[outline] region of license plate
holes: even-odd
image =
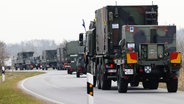
[[[111,73],[115,73],[116,71],[116,69],[108,69],[108,72]]]
[[[124,70],[126,75],[132,75],[133,73],[133,69],[126,69]]]

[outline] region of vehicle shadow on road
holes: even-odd
[[[144,93],[149,94],[154,94],[152,93],[157,94],[167,94],[169,93],[165,90],[163,89],[159,90],[161,89],[152,89],[154,90],[150,89],[145,89],[141,87],[128,87],[128,90],[126,94],[146,94]],[[118,90],[117,86],[112,86],[110,90],[107,91],[117,91],[118,93],[117,89]]]

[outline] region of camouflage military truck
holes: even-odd
[[[14,60],[13,61],[14,66],[17,71],[18,67],[20,70],[27,69],[28,70],[29,69],[33,69],[34,67],[34,60],[33,56],[34,52],[30,52],[32,51],[28,52],[21,52],[17,53],[17,58]]]
[[[66,50],[64,52],[66,57],[65,60],[67,62],[68,66],[71,66],[67,68],[67,70],[68,74],[72,74],[72,72],[74,72],[78,70],[77,67],[76,63],[77,65],[77,60],[79,53],[80,53],[84,51],[84,46],[80,46],[79,43],[79,41],[71,41],[67,43],[66,42],[66,46],[64,50]]]
[[[82,52],[83,53],[79,53],[77,57],[77,61],[76,64],[77,68],[76,73],[76,77],[79,78],[80,76],[80,75],[88,73],[87,72],[85,65],[84,53]]]
[[[117,68],[118,72],[118,76],[117,80],[118,86],[118,91],[121,93],[126,93],[127,91],[128,83],[129,83],[133,86],[138,86],[140,81],[141,82],[142,82],[144,88],[147,89],[157,89],[158,87],[159,82],[164,82],[166,83],[168,92],[176,92],[178,87],[178,82],[179,72],[181,61],[181,53],[176,51],[176,26],[168,26],[148,25],[124,25],[122,28],[122,40],[119,42],[121,51],[117,52],[117,60],[115,60],[118,66]]]
[[[40,56],[36,56],[35,58],[34,56],[34,67],[37,69],[41,68],[40,67],[41,61],[41,57]]]
[[[57,67],[57,50],[43,50],[42,54],[41,63],[42,63],[41,67],[42,69],[46,69],[46,71],[49,67],[50,68],[56,69]]]
[[[91,72],[94,76],[94,82],[97,82],[96,83],[98,88],[103,90],[110,89],[111,87],[111,80],[115,81],[117,80],[117,76],[116,63],[115,65],[114,60],[116,57],[115,53],[116,54],[119,49],[119,42],[121,39],[122,26],[125,25],[156,25],[158,24],[157,19],[157,9],[158,9],[157,5],[146,5],[142,6],[106,6],[102,8],[95,11],[95,18],[94,25],[90,25],[93,27],[87,32],[89,32],[89,36],[94,37],[93,39],[89,40],[90,43],[91,40],[92,45],[88,45],[94,47],[91,49],[93,53],[91,55],[89,50],[86,51],[86,56],[87,62],[86,60],[88,71]],[[88,41],[87,39],[91,39],[87,37],[86,41]],[[94,84],[95,87],[95,83]]]

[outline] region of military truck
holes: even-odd
[[[34,59],[34,67],[37,69],[39,69],[41,64],[41,56],[35,56]]]
[[[18,69],[22,70],[25,69],[29,70],[27,69],[33,69],[34,67],[34,60],[33,56],[34,52],[30,51],[28,52],[21,52],[17,53],[17,56],[15,60],[13,60],[13,63],[16,70]]]
[[[86,34],[86,41],[89,41],[90,43],[89,45],[91,49],[88,50],[87,47],[85,53],[87,57],[86,58],[87,67],[88,72],[92,73],[94,76],[94,87],[96,83],[98,85],[96,86],[100,89],[106,90],[111,88],[111,80],[116,81],[117,79],[117,74],[116,65],[114,61],[115,60],[117,51],[119,51],[119,42],[121,39],[122,26],[125,25],[156,25],[158,24],[157,19],[157,9],[158,9],[157,5],[145,5],[143,6],[106,6],[95,11],[95,20],[91,26],[90,30]],[[80,35],[80,39],[79,39],[82,43],[82,35]],[[94,37],[92,38],[87,38],[89,33],[89,37]],[[89,51],[93,49],[92,53]],[[86,44],[88,43],[83,43]]]
[[[45,68],[47,70],[49,68],[51,68],[56,69],[57,67],[57,50],[56,49],[54,50],[43,50],[42,53],[41,63],[41,67],[44,71]]]
[[[79,43],[79,41],[69,41],[71,42],[67,42],[64,50],[65,56],[65,62],[67,62],[68,66],[71,66],[67,68],[67,70],[68,74],[72,74],[72,72],[74,72],[77,70],[77,66],[76,66],[78,54],[84,51],[84,46],[80,46]]]
[[[71,54],[68,60],[68,65],[70,66],[67,70],[68,75],[69,74],[73,74],[71,73],[76,72],[77,68],[77,64],[76,66],[77,62],[77,60],[78,54]]]
[[[142,82],[144,88],[147,89],[157,89],[158,87],[159,82],[164,82],[166,83],[168,92],[176,92],[178,87],[178,83],[179,71],[181,63],[181,53],[176,51],[176,26],[168,26],[148,25],[124,25],[122,28],[122,38],[120,42],[119,41],[120,49],[122,51],[117,52],[117,60],[115,60],[118,66],[117,69],[117,75],[118,91],[121,93],[126,93],[127,91],[128,83],[129,83],[133,86],[138,86],[140,81],[141,82]]]
[[[84,53],[82,52],[83,53],[79,53],[77,57],[76,67],[77,65],[76,73],[76,77],[79,78],[80,76],[80,75],[88,73],[87,72],[85,65],[87,64],[85,64]]]

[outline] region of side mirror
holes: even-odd
[[[83,33],[80,33],[79,36],[79,45],[82,46],[83,46]]]
[[[119,46],[124,47],[125,43],[125,39],[119,41]]]

